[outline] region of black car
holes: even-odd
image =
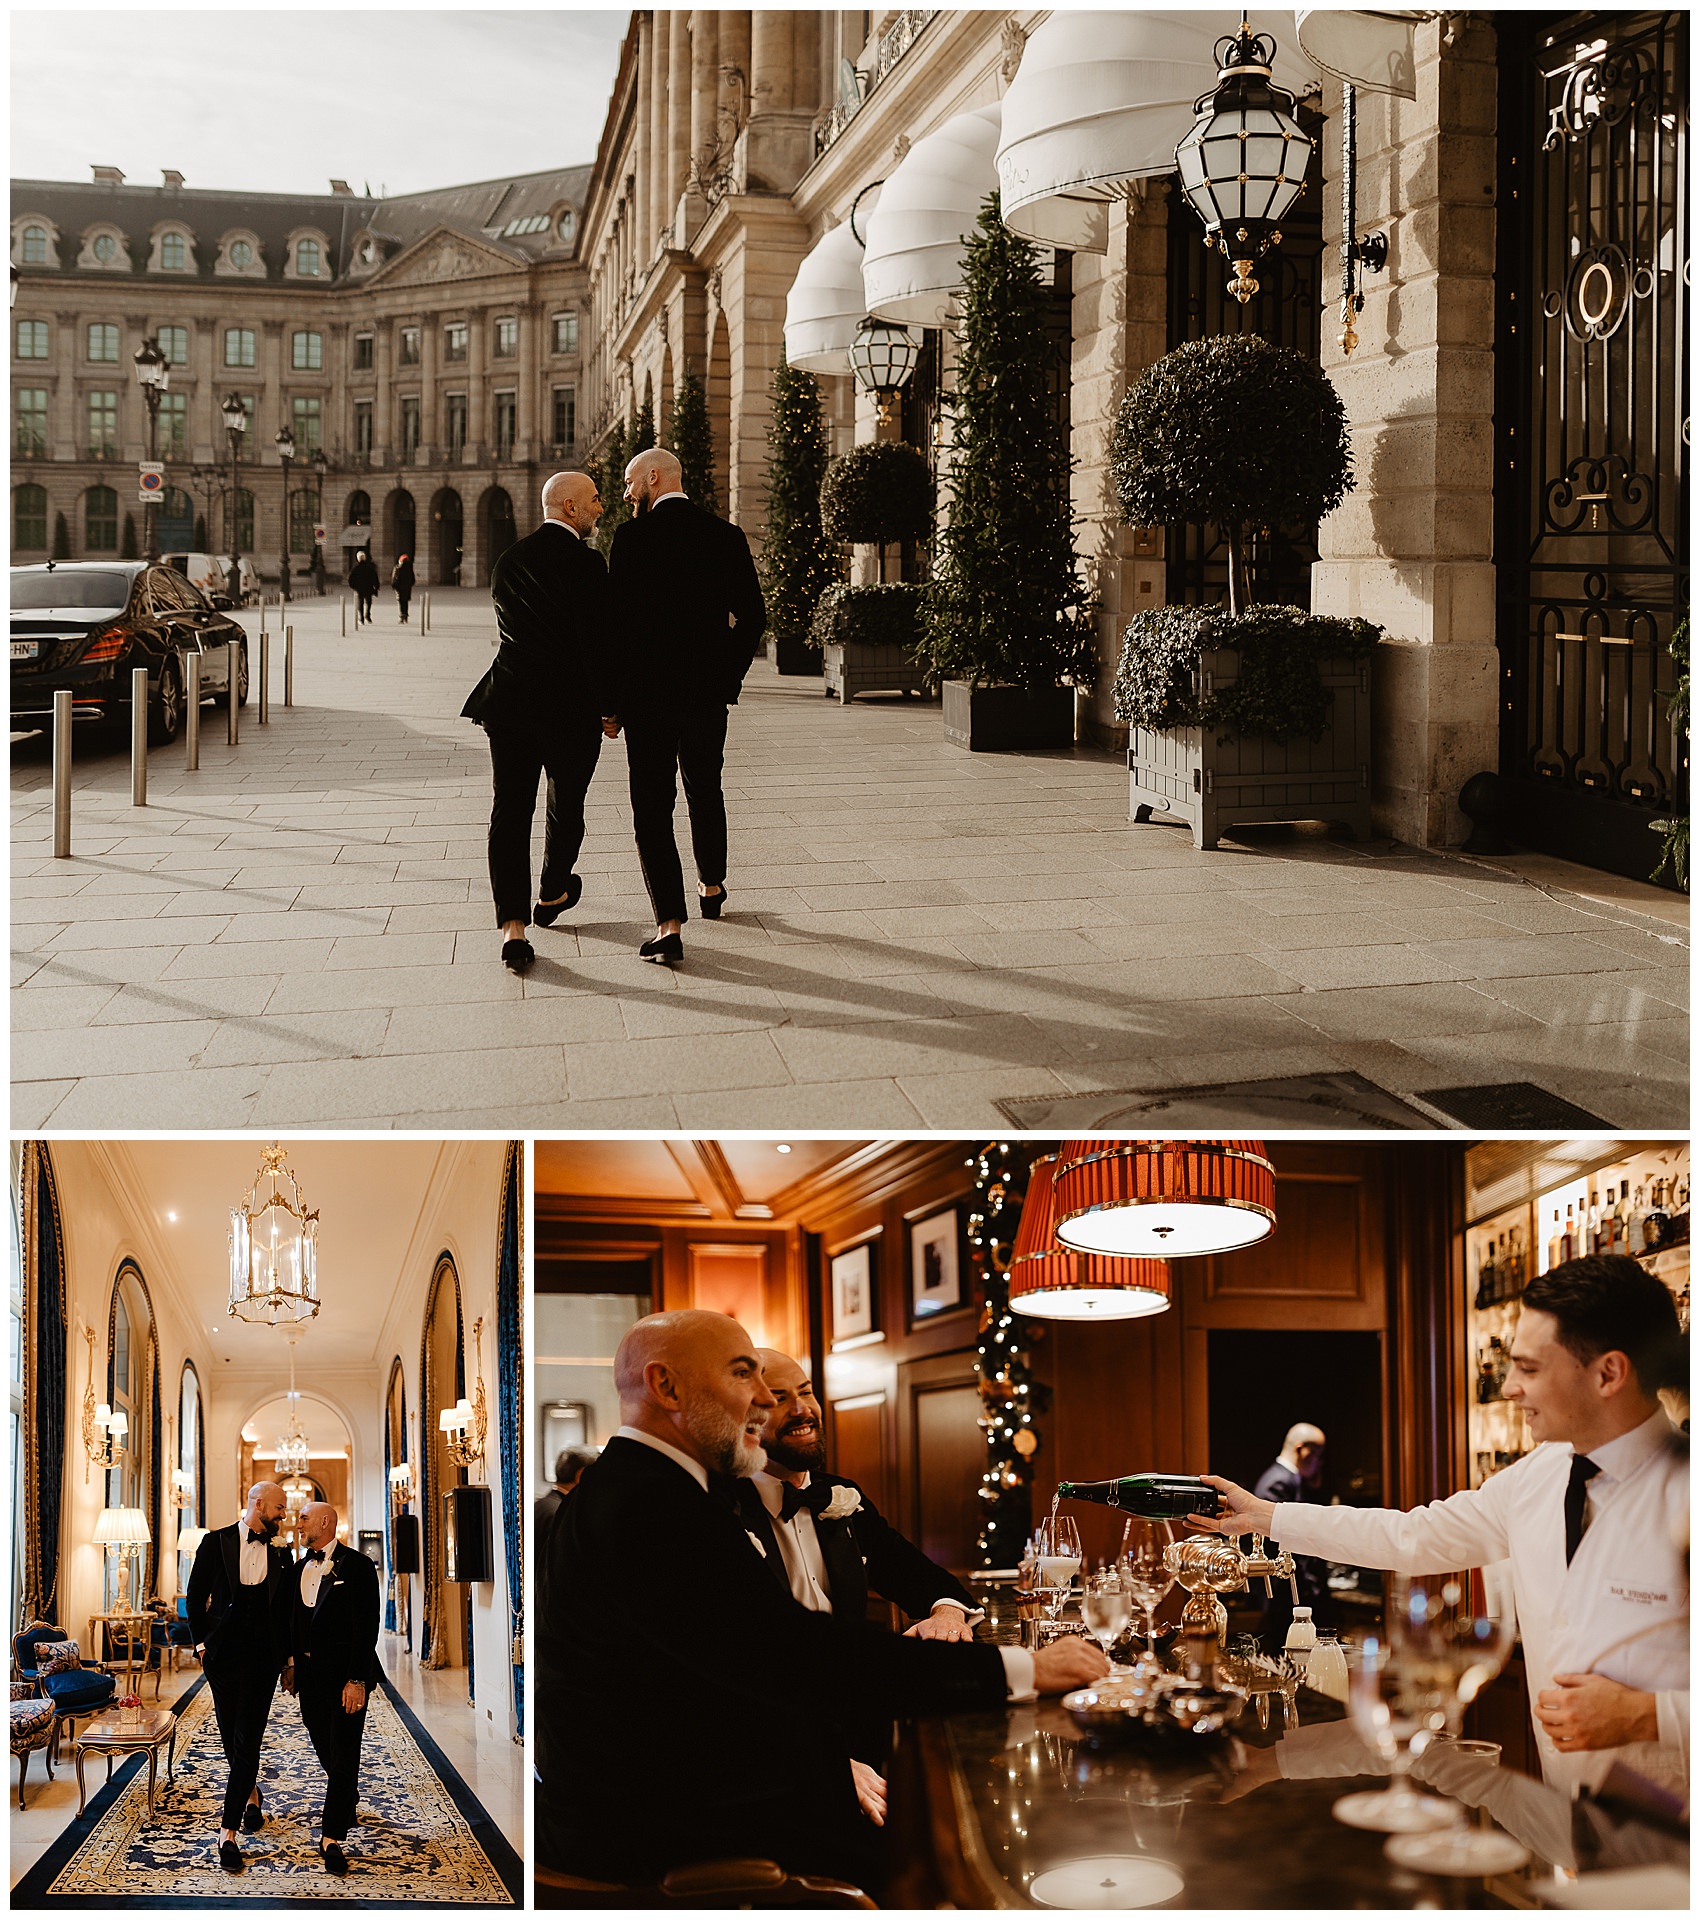
[[[190,581],[164,565],[133,561],[53,562],[11,569],[11,724],[14,731],[41,729],[50,724],[56,690],[71,690],[74,720],[129,726],[132,670],[145,665],[149,678],[150,732],[157,741],[175,740],[182,724],[190,656],[199,656],[201,697],[227,704],[234,675],[239,707],[247,705],[249,681],[246,635],[235,619],[216,609]]]

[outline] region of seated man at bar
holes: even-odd
[[[760,1435],[774,1406],[748,1333],[727,1315],[694,1310],[649,1315],[626,1332],[614,1360],[623,1426],[582,1478],[540,1546],[535,1630],[538,1646],[537,1855],[544,1866],[589,1880],[651,1884],[677,1865],[720,1859],[767,1857],[794,1871],[836,1874],[873,1889],[884,1876],[883,1836],[861,1807],[841,1726],[860,1713],[921,1714],[998,1708],[1011,1699],[1064,1691],[1101,1676],[1108,1666],[1098,1649],[1072,1637],[1036,1652],[912,1639],[799,1606],[763,1566],[765,1550],[744,1524],[731,1484],[765,1465]]]
[[[1436,1573],[1509,1561],[1543,1771],[1551,1783],[1571,1788],[1604,1767],[1585,1756],[1605,1753],[1660,1783],[1686,1792],[1688,1728],[1688,1447],[1660,1406],[1659,1388],[1686,1375],[1685,1344],[1666,1284],[1628,1256],[1602,1255],[1568,1261],[1531,1281],[1524,1293],[1503,1396],[1522,1408],[1534,1449],[1481,1486],[1408,1512],[1267,1502],[1224,1479],[1205,1475],[1224,1497],[1226,1513],[1188,1524],[1225,1535],[1257,1530],[1290,1550],[1408,1573]]]
[[[1289,1429],[1277,1459],[1259,1476],[1253,1491],[1257,1499],[1275,1502],[1318,1500],[1327,1439],[1320,1427],[1301,1421]],[[1293,1617],[1293,1583],[1298,1587],[1298,1604],[1310,1607],[1316,1625],[1333,1624],[1326,1563],[1312,1555],[1295,1556],[1294,1583],[1274,1581],[1272,1594],[1264,1599],[1260,1637],[1267,1651],[1278,1652],[1283,1648]]]

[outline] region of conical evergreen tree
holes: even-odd
[[[597,476],[603,512],[597,528],[596,545],[604,555],[609,551],[615,530],[631,517],[631,509],[624,499],[625,468],[629,458],[639,449],[633,442],[634,434],[617,418],[600,451]]]
[[[821,529],[820,492],[827,465],[827,444],[818,386],[813,376],[781,360],[772,388],[772,415],[768,431],[768,500],[762,567],[770,633],[780,642],[808,643],[810,622],[821,595],[838,577],[837,554]]]
[[[675,395],[670,428],[670,447],[681,463],[683,489],[689,498],[711,513],[720,512],[714,474],[714,452],[704,384],[698,375],[687,371]]]
[[[951,510],[937,541],[934,575],[926,593],[926,650],[930,679],[1014,685],[1034,692],[1066,682],[1089,684],[1094,664],[1094,640],[1083,610],[1087,595],[1076,567],[1069,451],[1047,390],[1044,296],[1034,247],[1002,225],[996,193],[987,197],[965,251],[960,355],[956,377],[954,457],[941,483]]]
[[[71,544],[65,515],[62,511],[55,514],[53,539],[51,558],[55,560],[69,560],[71,556]]]
[[[628,460],[640,452],[655,447],[657,443],[654,410],[650,400],[646,399],[635,417],[627,450]]]
[[[203,553],[208,551],[206,521],[204,515],[198,514],[194,517],[192,541],[194,551]]]
[[[126,512],[124,518],[120,554],[120,558],[130,560],[139,558],[139,551],[137,529],[133,513]]]

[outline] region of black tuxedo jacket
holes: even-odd
[[[609,574],[619,632],[620,714],[688,714],[736,703],[756,645],[767,623],[758,575],[743,531],[681,497],[663,502],[617,528],[610,553]]]
[[[261,1660],[280,1672],[289,1650],[289,1609],[293,1598],[292,1565],[287,1549],[274,1544],[268,1546],[266,1588],[270,1632],[266,1646],[259,1650],[227,1634],[240,1584],[240,1545],[247,1527],[241,1522],[206,1533],[196,1550],[187,1592],[187,1616],[194,1643],[204,1646],[203,1669],[210,1677]]]
[[[818,1870],[844,1870],[873,1834],[857,1808],[842,1728],[858,1713],[910,1714],[999,1707],[1007,1697],[1002,1661],[991,1646],[927,1643],[802,1608],[775,1584],[729,1493],[706,1491],[679,1465],[643,1443],[615,1437],[583,1475],[539,1546],[536,1614],[539,1856],[549,1865],[598,1877],[652,1878],[693,1858],[754,1856]],[[774,1744],[775,1729],[806,1727],[808,1737]]]
[[[898,1606],[911,1620],[924,1619],[940,1599],[957,1601],[972,1614],[981,1610],[970,1594],[946,1569],[942,1568],[887,1522],[856,1482],[826,1473],[813,1473],[807,1492],[836,1617],[862,1620],[870,1590]],[[772,1530],[773,1524],[754,1484],[745,1480],[738,1485],[738,1504],[748,1527],[768,1548],[768,1567],[788,1593],[790,1584]],[[842,1520],[825,1520],[818,1510],[839,1486],[856,1491],[862,1503],[854,1514]]]
[[[321,1575],[315,1607],[309,1609],[301,1601],[301,1577],[308,1563],[305,1557],[292,1568],[290,1651],[297,1663],[298,1681],[302,1671],[302,1655],[311,1654],[314,1679],[340,1687],[351,1679],[372,1686],[378,1678],[377,1644],[380,1625],[380,1589],[377,1567],[366,1555],[337,1542],[327,1553],[326,1571]]]
[[[612,651],[617,641],[611,624],[608,575],[602,557],[564,526],[544,524],[509,547],[495,563],[491,587],[500,638],[496,659],[463,706],[462,715],[481,724],[551,726],[572,719],[596,720],[615,711]]]

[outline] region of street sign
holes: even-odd
[[[143,462],[138,465],[139,497],[144,503],[162,496],[165,489],[165,470],[163,464]]]
[[[313,531],[313,538],[316,544],[324,545],[327,535],[327,527],[323,524],[315,524]]]

